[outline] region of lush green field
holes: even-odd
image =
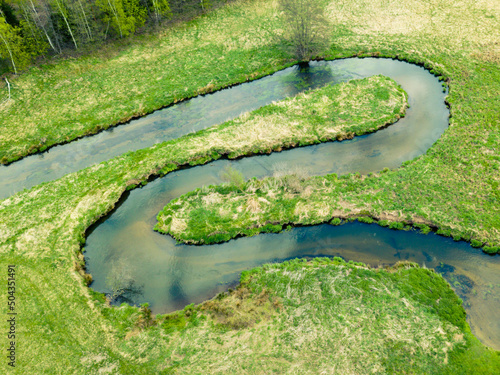
[[[469,332],[461,302],[443,279],[432,271],[403,263],[386,270],[372,270],[361,264],[318,258],[308,263],[300,260],[264,266],[244,273],[237,289],[218,296],[212,300],[172,315],[157,317],[156,327],[149,329],[158,336],[169,333],[170,340],[162,343],[158,351],[162,353],[164,367],[182,374],[205,373],[223,374],[232,373],[258,374],[267,373],[291,373],[316,374],[324,372],[348,374],[427,373],[451,374],[464,373],[493,373],[500,368],[499,353],[481,350],[481,346]],[[123,334],[129,337],[129,345],[151,344],[131,322],[141,321],[141,316],[125,306],[120,309],[128,324],[122,327]],[[477,358],[471,356],[477,350]]]
[[[271,331],[262,323],[237,331],[220,331],[211,342],[204,341],[211,317],[201,321],[189,309],[188,318],[176,317],[164,328],[138,329],[149,321],[134,307],[109,308],[86,286],[80,250],[86,228],[112,209],[124,191],[145,181],[150,175],[166,173],[181,164],[205,162],[203,155],[188,157],[171,145],[162,145],[122,156],[20,193],[0,202],[0,269],[7,270],[7,264],[17,264],[18,340],[17,373],[167,373],[173,371],[206,372],[207,366],[195,368],[204,361],[202,348],[221,364],[211,372],[240,365],[245,358],[250,362],[234,368],[234,373],[268,364],[274,368],[301,371],[291,367],[295,332],[312,330],[316,320],[297,321],[298,327],[293,326],[295,314],[302,311],[298,303],[293,311],[283,299],[276,313],[264,303],[262,322],[285,322],[282,341],[287,345],[279,354],[251,358],[243,355],[248,347],[231,346],[235,341],[252,342],[266,354],[264,343],[253,338]],[[329,182],[345,190],[342,198],[355,210],[366,210],[372,215],[394,215],[395,220],[419,217],[455,235],[496,246],[500,245],[499,135],[500,101],[500,52],[498,47],[500,11],[495,0],[475,1],[436,0],[432,2],[392,1],[332,2],[328,8],[332,24],[331,47],[320,56],[330,58],[369,54],[396,57],[425,64],[446,77],[450,90],[448,100],[451,106],[450,128],[426,154],[396,170],[364,178],[349,176]],[[107,57],[96,55],[35,68],[14,80],[13,99],[5,103],[6,91],[2,89],[0,111],[2,157],[7,161],[25,154],[33,146],[63,141],[195,94],[262,75],[290,64],[294,59],[273,35],[282,29],[274,1],[248,1],[236,3],[151,39]],[[498,373],[498,355],[479,344],[458,321],[438,324],[444,331],[457,327],[464,332],[465,348],[458,342],[448,353],[448,370],[439,367],[440,352],[435,356],[436,372],[424,367],[426,363],[411,363],[406,352],[401,360],[399,354],[405,343],[368,355],[381,366],[416,366],[413,372],[458,373]],[[182,327],[185,320],[198,327],[198,342],[185,331],[171,331],[175,322]],[[435,323],[447,321],[438,314],[418,315]],[[415,303],[404,297],[411,307],[433,310],[428,302]],[[360,363],[367,353],[351,352],[351,363]],[[234,365],[223,360],[233,347]],[[1,348],[7,348],[6,334],[0,338]],[[0,301],[5,315],[6,296],[4,292]],[[302,291],[290,288],[290,299]],[[434,346],[440,349],[440,336],[436,335]],[[428,358],[429,352],[421,351],[418,358]],[[305,303],[302,308],[315,312],[314,307]],[[435,300],[446,297],[444,289]]]
[[[280,28],[278,18],[272,15],[274,3],[262,2],[258,8],[239,4],[230,4],[219,10],[151,36],[136,37],[136,43],[128,48],[117,48],[116,52],[113,45],[108,46],[102,51],[76,59],[68,59],[31,68],[28,72],[11,80],[13,87],[11,99],[0,105],[0,162],[7,163],[55,144],[64,143],[87,134],[91,134],[181,100],[274,72],[293,60],[277,47],[273,31]],[[0,102],[7,98],[7,86],[1,89]]]

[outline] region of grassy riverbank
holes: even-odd
[[[277,233],[285,229],[290,225],[312,225],[330,222],[338,226],[343,220],[350,221],[356,219],[365,223],[374,223],[395,229],[419,228],[424,235],[433,230],[442,235],[452,237],[457,241],[462,239],[471,242],[474,247],[481,247],[485,245],[469,227],[458,225],[441,225],[424,214],[420,207],[402,210],[391,186],[393,179],[393,172],[384,171],[366,176],[354,174],[343,176],[332,175],[308,177],[306,171],[292,170],[281,170],[272,177],[261,180],[253,179],[239,184],[229,183],[197,189],[169,202],[158,215],[158,222],[154,229],[162,233],[172,235],[176,240],[191,244],[206,244],[219,243],[241,236],[248,236],[269,232]],[[487,245],[482,250],[492,254],[500,252],[500,247]]]
[[[492,351],[482,349],[469,331],[460,301],[442,278],[430,270],[418,268],[411,264],[401,264],[388,270],[372,270],[361,264],[320,258],[307,262],[298,260],[261,267],[244,273],[237,289],[198,306],[170,316],[157,318],[156,332],[174,331],[171,340],[160,348],[169,360],[169,365],[179,373],[287,373],[297,371],[308,374],[327,373],[463,373],[468,371],[493,372],[500,366],[499,356]],[[143,343],[145,339],[135,338],[135,344]],[[468,356],[477,349],[477,357]]]
[[[29,368],[35,364],[41,368],[49,367],[55,362],[60,363],[60,369],[74,369],[79,368],[74,360],[81,354],[79,348],[86,348],[93,353],[103,347],[89,348],[89,340],[98,339],[103,330],[114,332],[109,338],[107,351],[111,351],[120,368],[129,366],[113,347],[121,341],[115,335],[124,321],[112,308],[105,311],[112,317],[99,314],[85,283],[90,281],[90,276],[85,274],[83,258],[79,252],[87,228],[112,207],[125,190],[146,182],[150,176],[165,174],[182,166],[194,165],[207,162],[225,155],[237,156],[250,152],[265,152],[270,148],[288,147],[301,141],[305,144],[352,133],[371,131],[395,120],[404,113],[406,106],[406,95],[395,82],[384,77],[373,77],[336,86],[317,89],[263,108],[236,120],[143,150],[132,152],[20,193],[0,202],[0,239],[3,265],[15,264],[20,275],[18,283],[18,299],[30,302],[18,306],[18,314],[25,316],[19,334],[37,343],[19,359],[19,368]],[[256,138],[247,128],[269,117],[267,130],[273,130],[272,126],[283,127],[276,117],[278,113],[282,121],[291,121],[288,129],[302,129],[304,138],[291,139],[276,137],[274,131]],[[340,96],[348,95],[357,100],[353,104],[359,111],[346,114],[342,105],[336,106],[343,120],[341,124],[323,117]],[[53,326],[61,342],[72,341],[71,345],[41,359],[40,346],[52,345],[53,337],[44,333],[47,325]],[[282,111],[286,106],[300,107],[305,113],[315,110],[319,117],[300,124],[295,116],[302,118],[299,114]],[[72,332],[81,329],[87,332],[77,339]],[[375,122],[371,117],[379,117]]]
[[[94,133],[176,102],[274,72],[293,61],[290,56],[281,50],[275,40],[274,31],[281,28],[279,19],[273,15],[274,3],[262,2],[258,5],[241,3],[230,4],[191,21],[179,24],[152,35],[136,36],[136,44],[125,47],[110,45],[92,54],[75,59],[60,60],[31,68],[24,74],[10,79],[12,86],[11,99],[4,102],[8,94],[6,85],[0,89],[0,162],[7,163],[57,144],[67,142],[82,136]]]
[[[403,217],[416,214],[443,228],[449,228],[495,247],[500,244],[499,134],[500,88],[499,11],[495,0],[486,0],[482,2],[439,0],[431,3],[400,2],[332,2],[328,12],[333,23],[331,48],[321,55],[326,58],[343,57],[367,53],[401,58],[422,63],[446,75],[450,86],[451,119],[449,129],[427,153],[397,170],[366,178],[348,176],[331,183],[352,188],[346,200],[357,209],[375,209]],[[177,157],[174,148],[156,147],[128,154],[20,193],[0,202],[0,267],[6,271],[8,264],[17,264],[18,342],[17,373],[142,373],[181,371],[193,353],[181,350],[161,351],[175,337],[189,337],[183,332],[170,333],[155,328],[144,331],[136,329],[140,311],[135,307],[105,308],[100,296],[89,290],[84,282],[80,250],[85,230],[100,217],[111,210],[125,190],[146,180],[148,176],[178,168],[170,162],[177,159],[180,164],[201,162]],[[51,132],[62,133],[49,138],[70,139],[98,125],[102,127],[182,98],[274,71],[290,63],[291,57],[272,37],[273,30],[280,30],[274,1],[248,1],[234,4],[178,28],[186,33],[168,31],[162,36],[109,57],[89,57],[36,68],[13,81],[13,99],[0,106],[1,125],[5,127],[0,139],[6,161],[23,154]],[[497,356],[465,332],[466,348],[449,357],[449,363],[467,362],[450,369],[451,373],[498,373]],[[213,343],[198,341],[198,356],[217,344]],[[373,200],[362,191],[366,188],[378,195],[381,202]],[[252,327],[239,336],[252,340]],[[0,301],[5,314],[7,296],[4,292]],[[161,85],[175,88],[164,96]],[[283,356],[278,358],[280,366],[291,363]],[[7,348],[6,335],[1,335],[1,347]],[[409,366],[406,355],[398,364]],[[75,130],[65,128],[67,123],[75,123]],[[0,102],[8,95],[4,88]],[[264,364],[276,357],[265,357]],[[190,324],[199,324],[193,317]]]

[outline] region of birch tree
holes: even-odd
[[[171,12],[168,1],[166,0],[151,0],[151,7],[153,10],[153,16],[156,24],[158,25],[163,18],[165,18],[170,17],[171,13]]]
[[[112,28],[119,34],[121,38],[135,32],[136,28],[143,26],[147,15],[146,9],[140,5],[139,0],[96,0],[96,4],[104,13],[103,21],[106,23],[110,23]]]
[[[45,38],[53,51],[60,53],[61,52],[61,48],[51,17],[51,10],[47,3],[43,0],[17,0],[13,3],[19,8],[19,12],[22,16],[27,24],[38,29]]]
[[[89,13],[87,8],[87,12],[86,10],[88,3],[84,5],[82,1],[83,0],[76,0],[74,3],[75,7],[79,9],[78,13],[81,19],[80,26],[84,31],[89,41],[93,40],[93,34],[92,29],[90,25],[87,13]]]
[[[25,52],[22,39],[18,28],[15,28],[6,22],[5,18],[0,13],[0,58],[8,59],[12,66],[14,73],[18,75],[18,70],[28,65],[30,61],[30,54]]]
[[[64,0],[52,0],[52,3],[58,11],[59,15],[60,14],[64,21],[66,25],[73,42],[74,45],[77,50],[78,46],[72,29],[69,22],[68,21],[68,10],[66,4],[62,1]]]
[[[205,12],[209,8],[211,7],[211,3],[210,0],[200,0],[200,3],[202,11]]]

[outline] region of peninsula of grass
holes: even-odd
[[[163,349],[176,339],[189,338],[183,330],[173,330],[172,326],[197,325],[199,321],[191,309],[168,318],[171,322],[163,331],[155,325],[146,330],[147,314],[136,307],[107,308],[102,295],[87,288],[81,247],[88,227],[113,209],[126,190],[144,183],[153,175],[162,175],[185,164],[207,161],[203,155],[189,157],[170,143],[124,155],[16,194],[0,202],[0,268],[6,271],[9,264],[17,265],[18,358],[13,373],[88,374],[101,372],[129,374],[182,372],[183,366],[197,366],[207,353],[232,334],[221,330],[208,343],[202,329],[198,340],[185,340],[195,351],[185,351],[181,345],[169,351]],[[401,1],[395,3],[376,0],[361,2],[328,2],[328,17],[332,23],[331,46],[316,57],[328,59],[372,55],[397,58],[421,64],[445,78],[449,86],[450,126],[439,140],[425,154],[396,170],[367,177],[352,175],[317,179],[343,186],[344,200],[354,208],[422,217],[441,228],[448,228],[489,246],[500,246],[500,96],[499,10],[496,0],[474,1],[439,0],[432,2]],[[66,131],[66,125],[74,124],[77,129],[85,116],[98,118],[92,126],[105,126],[168,103],[170,94],[183,93],[177,99],[275,71],[293,62],[286,45],[276,41],[274,35],[282,30],[275,1],[256,1],[237,2],[135,46],[111,53],[109,58],[95,56],[67,60],[34,68],[12,81],[12,99],[6,102],[7,90],[1,90],[0,122],[2,127],[0,143],[7,161],[24,154],[50,132],[64,132],[63,140],[83,134],[86,130]],[[466,345],[449,352],[448,364],[462,362],[448,372],[456,374],[498,374],[498,356],[465,332]],[[252,362],[247,347],[239,347],[238,358],[249,358],[245,366],[265,365],[278,357],[281,368],[292,365],[291,356],[270,357]],[[250,342],[259,326],[255,325],[228,342]],[[302,338],[322,315],[320,310],[312,312],[302,327]],[[325,351],[310,352],[300,358],[318,367]],[[308,305],[296,300],[295,316],[282,315],[292,323]],[[206,366],[197,372],[222,372],[230,363],[225,361],[218,367]],[[3,292],[0,302],[5,317],[7,312],[7,294]],[[396,363],[401,366],[410,366],[407,353]],[[435,371],[414,369],[415,373],[447,373],[440,368]],[[290,297],[300,292],[300,285],[290,285]],[[8,348],[7,335],[0,335],[1,348]],[[221,363],[230,345],[223,347],[225,352],[215,359]],[[161,85],[178,88],[168,94]],[[371,276],[357,275],[369,285]],[[380,201],[370,198],[364,189],[379,197]],[[249,373],[243,367],[232,372]]]
[[[328,85],[263,107],[242,115],[238,118],[179,139],[182,143],[170,142],[180,149],[186,150],[185,156],[192,157],[195,150],[200,163],[207,161],[208,156],[213,159],[226,155],[231,158],[260,153],[267,153],[293,147],[309,145],[334,140],[341,140],[373,132],[394,123],[405,114],[407,103],[406,94],[398,84],[389,78],[380,75],[335,85]]]
[[[394,192],[390,187],[393,181],[393,175],[389,170],[364,176],[355,174],[339,176],[335,174],[308,177],[306,172],[292,168],[288,170],[277,170],[274,176],[259,180],[254,178],[246,182],[242,180],[215,186],[205,186],[183,195],[169,202],[158,215],[155,230],[172,236],[178,241],[190,244],[206,244],[221,243],[240,236],[251,236],[260,233],[277,233],[293,225],[315,225],[330,222],[336,226],[344,220],[351,221],[356,219],[365,223],[375,223],[393,229],[419,228],[424,235],[434,229],[440,235],[452,237],[457,241],[462,239],[470,242],[475,247],[482,247],[485,252],[492,254],[500,252],[500,246],[485,245],[470,228],[448,225],[434,221],[424,213],[422,206],[405,209],[394,200]],[[231,176],[238,176],[238,171],[234,170],[225,173]]]
[[[178,313],[158,317],[149,321],[150,329],[158,337],[166,334],[171,340],[165,340],[157,350],[166,359],[163,366],[180,374],[207,373],[255,374],[270,373],[290,373],[299,369],[302,374],[337,373],[368,374],[409,373],[424,374],[493,373],[500,368],[500,357],[493,351],[484,349],[470,332],[461,303],[444,279],[433,271],[406,262],[387,269],[371,269],[360,263],[347,263],[341,259],[316,258],[310,261],[294,260],[279,264],[269,264],[243,273],[240,285],[235,289],[197,306],[190,306]],[[133,323],[144,322],[144,313],[133,313],[124,305],[118,310],[126,322],[122,328],[122,334],[129,337],[127,346],[153,345]]]

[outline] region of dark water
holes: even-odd
[[[447,127],[448,113],[439,81],[423,69],[403,62],[381,59],[350,59],[342,61],[313,63],[311,69],[290,68],[269,77],[198,99],[203,109],[194,108],[197,102],[184,103],[176,116],[183,125],[177,126],[170,117],[163,117],[162,111],[144,118],[146,129],[157,127],[168,137],[177,137],[192,126],[198,129],[209,125],[200,119],[218,122],[271,101],[292,95],[309,86],[314,87],[328,81],[336,83],[350,78],[382,74],[394,78],[408,92],[410,107],[406,117],[396,124],[377,133],[343,142],[335,142],[233,161],[221,160],[210,164],[172,173],[128,194],[114,212],[89,231],[85,251],[87,267],[94,279],[92,288],[109,294],[115,286],[124,287],[124,292],[118,300],[136,304],[149,302],[155,313],[169,312],[207,299],[237,283],[241,271],[269,262],[304,256],[339,256],[375,266],[392,264],[400,260],[411,260],[436,269],[444,275],[463,299],[473,331],[486,344],[498,348],[500,344],[500,325],[491,315],[499,308],[500,262],[498,257],[489,257],[465,244],[431,234],[426,236],[413,232],[394,231],[376,226],[357,223],[336,227],[326,225],[296,229],[280,234],[269,234],[235,240],[224,244],[198,247],[176,244],[172,238],[152,231],[157,213],[170,200],[197,187],[220,183],[219,174],[225,165],[231,164],[248,178],[270,176],[277,165],[304,169],[312,175],[331,173],[368,172],[381,170],[385,167],[393,168],[424,153],[440,136]],[[245,98],[252,98],[248,108],[241,105]],[[146,133],[145,138],[155,139],[154,135]],[[269,80],[270,91],[267,91],[265,80]],[[216,114],[208,114],[212,105]],[[164,111],[176,111],[174,106]],[[210,100],[210,104],[204,104],[203,100]]]

